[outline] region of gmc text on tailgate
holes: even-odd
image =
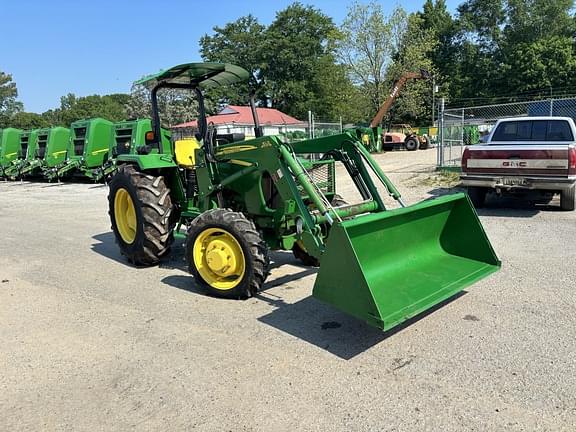
[[[574,210],[576,193],[576,127],[571,117],[523,117],[499,120],[491,131],[486,143],[466,147],[462,159],[462,184],[467,187],[469,196],[476,207],[483,207],[487,192],[510,193],[532,190],[549,196],[555,193],[560,194],[560,205],[563,210]]]

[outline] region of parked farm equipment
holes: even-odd
[[[391,150],[398,145],[409,151],[413,151],[417,149],[422,149],[422,150],[430,148],[431,143],[429,137],[425,135],[418,135],[409,124],[391,124],[388,131],[383,134],[383,150]]]
[[[20,172],[26,165],[29,160],[33,159],[37,146],[37,139],[38,137],[37,130],[31,130],[27,131],[22,131],[19,138],[20,146],[20,157],[12,161],[11,165],[4,170],[5,177],[9,179],[14,180],[20,176]]]
[[[353,132],[289,144],[274,136],[264,136],[255,115],[255,139],[221,144],[215,129],[206,124],[203,91],[214,86],[231,84],[248,79],[248,73],[237,66],[213,63],[179,65],[139,81],[150,88],[153,115],[152,132],[136,143],[136,154],[117,154],[118,170],[110,182],[109,204],[112,227],[121,251],[135,265],[152,265],[168,254],[175,235],[186,237],[186,260],[197,283],[218,297],[243,298],[256,294],[269,274],[269,249],[294,250],[296,255],[319,263],[320,267],[312,295],[380,329],[387,330],[431,307],[498,269],[500,264],[466,195],[456,194],[406,207],[399,193]],[[158,90],[171,89],[190,89],[195,93],[199,107],[199,133],[195,139],[180,141],[173,145],[161,129],[157,98]],[[336,195],[334,164],[343,164],[362,198],[359,203],[347,204]],[[400,208],[391,210],[386,207],[373,178],[396,200]],[[322,161],[303,161],[308,154],[323,154]]]
[[[64,162],[70,138],[70,129],[61,127],[56,127],[52,128],[45,128],[37,130],[37,135],[36,148],[32,158],[26,159],[26,163],[19,171],[19,177],[30,177],[42,175],[47,170],[55,167]]]
[[[97,181],[101,179],[102,168],[109,155],[113,137],[113,123],[107,120],[99,118],[77,121],[71,124],[71,135],[67,149],[65,161],[55,166],[45,168],[45,175],[48,180],[76,177],[82,177]]]
[[[10,168],[19,157],[21,155],[20,142],[20,138],[21,130],[13,128],[7,128],[5,129],[0,129],[0,177],[4,177],[7,176],[6,170]]]
[[[407,82],[411,80],[430,79],[429,71],[423,70],[419,72],[404,72],[397,81],[394,82],[391,92],[374,117],[367,128],[360,128],[356,130],[357,134],[367,148],[372,152],[380,152],[386,147],[389,149],[395,145],[401,145],[405,148],[410,151],[429,146],[429,141],[427,142],[413,132],[407,135],[393,131],[383,132],[382,123],[389,112],[393,104]]]

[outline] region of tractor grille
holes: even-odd
[[[73,142],[74,146],[74,156],[82,156],[84,153],[85,144],[86,140],[86,136],[87,128],[85,127],[81,127],[77,128],[74,128],[74,138]]]
[[[123,128],[121,129],[116,129],[115,137],[117,154],[126,154],[130,152],[130,148],[132,139],[132,128]]]
[[[333,161],[318,161],[312,163],[312,167],[308,167],[305,165],[306,170],[313,181],[324,194],[333,194],[335,191],[334,179],[335,173],[334,165]],[[306,193],[300,184],[297,186],[301,196],[306,196]]]
[[[48,136],[47,134],[45,135],[39,135],[38,138],[37,157],[42,159],[45,157],[47,144],[48,142]]]

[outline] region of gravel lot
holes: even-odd
[[[309,297],[316,270],[299,266],[290,253],[275,253],[272,274],[260,296],[246,301],[226,301],[205,296],[185,270],[180,248],[160,267],[137,269],[126,264],[114,243],[107,214],[107,187],[94,184],[0,183],[0,430],[76,430],[337,431],[501,431],[572,431],[576,429],[576,355],[574,320],[576,308],[576,212],[559,212],[557,199],[546,205],[516,200],[489,200],[489,207],[481,211],[481,220],[504,266],[501,271],[478,283],[452,301],[392,333],[381,333]],[[414,152],[393,152],[377,157],[410,203],[451,191],[431,174],[436,150]],[[340,185],[346,196],[348,185]]]

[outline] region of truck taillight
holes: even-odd
[[[470,157],[470,150],[466,147],[462,155],[461,164],[462,171],[466,171],[467,166],[467,162]]]
[[[571,147],[570,149],[569,147],[569,158],[568,156],[569,162],[569,175],[576,175],[576,149],[575,147]]]

